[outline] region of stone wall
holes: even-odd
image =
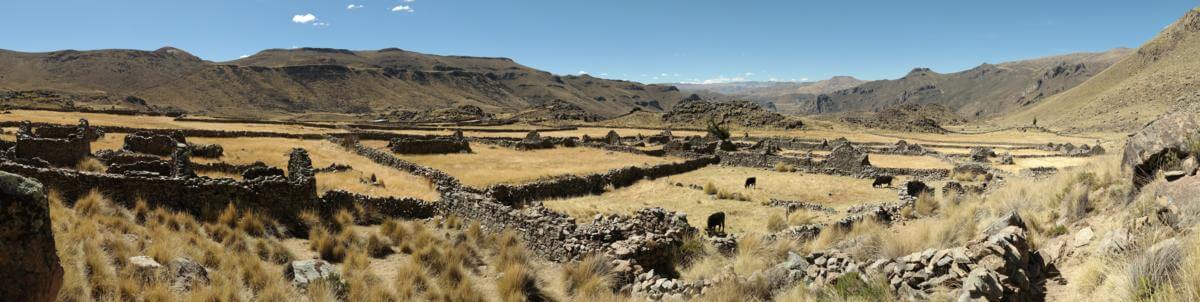
[[[618,188],[629,186],[642,179],[652,179],[689,172],[720,161],[717,157],[706,157],[688,160],[683,162],[662,164],[649,167],[628,167],[611,170],[603,173],[580,176],[572,175],[562,176],[552,179],[517,185],[501,184],[490,186],[485,190],[485,194],[505,205],[517,207],[522,206],[529,202],[543,200],[598,194],[603,193],[607,187]]]
[[[177,131],[169,135],[160,134],[151,132],[139,131],[125,136],[124,141],[123,149],[128,151],[163,156],[169,156],[174,153],[175,149],[182,147],[186,147],[186,142],[182,132]]]
[[[394,138],[390,140],[387,146],[392,152],[399,154],[438,154],[461,153],[470,153],[472,151],[467,140],[459,138],[446,137],[426,138],[405,138]]]
[[[16,142],[13,155],[17,158],[26,159],[32,159],[37,158],[45,161],[52,165],[73,167],[81,161],[89,156],[91,152],[91,141],[85,137],[88,129],[86,121],[81,121],[81,125],[76,130],[75,134],[68,134],[62,137],[42,137],[36,134],[29,122],[22,122],[19,130],[16,135]],[[53,134],[63,134],[61,133],[49,133]]]
[[[133,176],[102,173],[83,172],[67,169],[33,167],[13,162],[0,162],[0,170],[33,178],[61,193],[65,201],[70,203],[93,190],[98,190],[116,202],[131,208],[137,199],[141,198],[152,204],[194,215],[203,219],[214,219],[230,202],[241,208],[270,214],[285,223],[294,224],[300,210],[317,206],[315,183],[312,177],[311,164],[307,159],[307,154],[301,151],[292,153],[289,178],[270,177],[249,181],[238,181],[230,179],[214,179],[203,177]],[[173,164],[187,161],[176,159]]]
[[[353,208],[357,205],[364,210],[363,216],[367,223],[382,223],[390,218],[421,219],[434,217],[438,212],[436,203],[413,198],[379,197],[374,197],[337,190],[325,192],[321,197],[322,203],[321,212],[327,215],[332,215],[336,210]]]

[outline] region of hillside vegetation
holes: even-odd
[[[1200,28],[1200,10],[1192,10],[1141,47],[1134,53],[1095,77],[1066,92],[1049,98],[1045,101],[1026,110],[998,119],[1001,125],[1024,125],[1036,118],[1039,124],[1055,128],[1112,131],[1126,131],[1140,127],[1178,104],[1200,100],[1200,77],[1195,74],[1200,68]]]

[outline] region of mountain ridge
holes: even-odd
[[[399,109],[426,110],[473,104],[491,112],[513,112],[555,101],[568,102],[600,116],[616,116],[634,110],[660,111],[673,105],[685,97],[676,87],[603,79],[588,76],[558,75],[528,67],[506,58],[432,55],[392,48],[364,51],[324,48],[268,49],[244,58],[222,62],[206,61],[177,48],[165,47],[153,51],[120,49],[80,51],[68,50],[35,53],[0,50],[0,90],[45,90],[104,95],[120,98],[134,96],[154,106],[178,108],[185,111],[220,116],[242,117],[311,112],[362,114]]]

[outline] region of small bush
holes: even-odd
[[[777,163],[776,163],[774,167],[774,171],[779,172],[794,172],[797,170],[794,166],[781,162]]]
[[[788,224],[782,216],[777,213],[769,215],[767,222],[767,227],[770,232],[778,232],[783,230],[787,228]]]
[[[801,210],[790,213],[787,218],[787,225],[795,226],[811,224],[815,218],[815,217],[805,211]]]
[[[931,216],[937,213],[940,208],[940,204],[937,199],[932,196],[932,194],[925,193],[920,195],[916,201],[915,206],[916,213],[921,216]]]
[[[95,158],[89,157],[79,162],[76,166],[76,169],[80,171],[89,172],[102,173],[106,171],[107,167],[101,162]]]
[[[612,269],[608,260],[601,256],[592,255],[584,258],[578,262],[568,264],[563,267],[563,275],[566,294],[578,300],[586,300],[599,297],[603,295],[612,293]]]
[[[703,190],[707,195],[715,195],[718,193],[718,189],[710,182],[709,182],[704,185]]]

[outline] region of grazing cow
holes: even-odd
[[[707,221],[706,233],[710,236],[722,236],[726,233],[724,232],[725,222],[725,212],[717,212],[708,216]]]
[[[876,177],[872,186],[876,188],[887,187],[891,187],[892,185],[893,179],[894,177],[889,175],[885,175],[883,176],[878,176]]]
[[[756,177],[750,177],[745,180],[745,188],[756,188]]]

